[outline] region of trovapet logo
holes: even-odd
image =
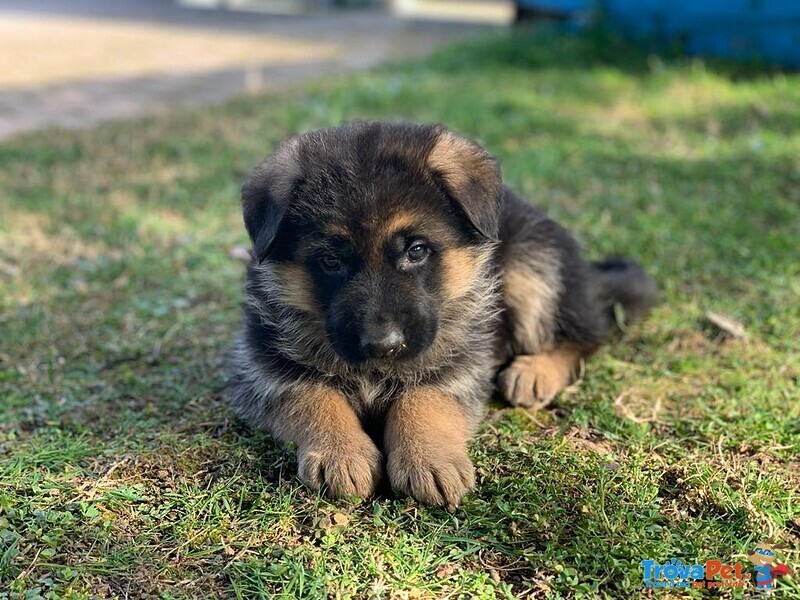
[[[681,588],[702,588],[745,587],[751,576],[746,567],[737,562],[733,565],[729,565],[717,560],[709,560],[702,564],[685,564],[681,561],[674,558],[664,564],[660,564],[653,560],[645,560],[641,562],[644,578],[644,587]]]
[[[739,562],[727,564],[719,560],[707,560],[703,563],[686,563],[674,558],[662,564],[654,560],[643,560],[640,564],[643,570],[644,586],[648,588],[742,588],[753,585],[761,589],[768,589],[773,587],[779,577],[790,575],[791,571],[786,564],[775,564],[775,550],[784,548],[771,540],[758,544],[748,557],[755,570],[755,578],[749,567]]]

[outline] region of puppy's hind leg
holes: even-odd
[[[598,314],[592,309],[585,309],[583,327],[566,326],[564,312],[564,285],[561,274],[562,269],[554,252],[549,266],[542,266],[548,261],[540,262],[535,269],[523,266],[507,267],[505,275],[505,298],[513,359],[499,374],[497,384],[505,399],[514,406],[539,409],[547,405],[566,387],[572,382],[581,370],[582,361],[592,354],[599,344],[604,329]],[[569,286],[574,289],[577,283],[570,281]],[[582,290],[571,289],[573,295]],[[594,328],[586,329],[593,324]]]
[[[578,244],[567,231],[541,213],[511,197],[506,208],[502,238],[503,289],[507,323],[509,353],[506,367],[498,374],[497,385],[509,404],[539,409],[550,403],[562,389],[571,383],[580,370],[582,361],[596,350],[606,333],[608,322],[593,295],[591,269],[581,256]]]

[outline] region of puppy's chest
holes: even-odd
[[[372,380],[363,378],[351,383],[350,397],[355,409],[361,414],[368,414],[383,413],[388,407],[399,392],[401,387],[395,380]]]
[[[396,379],[372,379],[366,378],[355,378],[339,383],[338,389],[347,400],[362,422],[382,422],[393,403],[402,393],[406,387]]]

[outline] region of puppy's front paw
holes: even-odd
[[[446,506],[451,509],[456,507],[464,495],[475,486],[474,469],[463,443],[449,443],[432,440],[419,440],[409,439],[401,442],[389,453],[387,467],[388,476],[393,489],[407,494],[427,504]]]
[[[572,365],[563,358],[544,353],[535,355],[520,355],[514,358],[511,364],[498,375],[498,386],[502,394],[511,405],[529,408],[541,409],[548,405],[562,389],[569,385],[572,378]]]
[[[329,497],[336,498],[351,496],[366,498],[373,494],[382,476],[382,454],[365,432],[356,432],[350,440],[337,436],[331,436],[320,441],[315,441],[298,449],[299,477],[314,490],[323,489]]]

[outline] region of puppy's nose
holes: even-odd
[[[362,334],[360,340],[361,348],[365,355],[371,358],[387,358],[391,357],[406,347],[405,340],[402,332],[397,326],[389,326],[374,332]]]

